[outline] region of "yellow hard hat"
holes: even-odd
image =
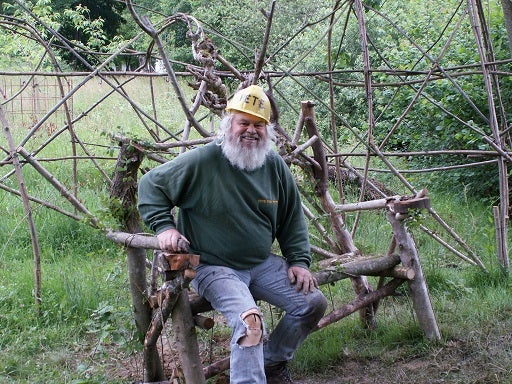
[[[268,124],[270,120],[271,108],[269,99],[262,88],[256,85],[252,85],[235,93],[235,94],[228,102],[226,108],[226,112],[239,111],[244,112],[264,119]]]

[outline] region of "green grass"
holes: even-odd
[[[42,298],[40,313],[36,311],[33,295],[33,264],[28,246],[22,252],[12,243],[13,247],[19,254],[15,257],[5,255],[12,248],[4,249],[0,273],[0,383],[69,382],[100,383],[107,373],[101,358],[101,352],[105,345],[116,344],[121,348],[131,342],[131,314],[124,261],[124,256],[117,247],[107,243],[102,235],[88,227],[70,220],[65,220],[58,225],[41,229],[42,258]]]

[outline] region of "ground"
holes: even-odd
[[[394,361],[393,354],[370,360],[363,360],[353,356],[344,359],[324,373],[301,379],[302,384],[395,384],[399,383],[416,384],[424,383],[433,384],[443,383],[458,384],[489,384],[512,383],[512,372],[510,362],[512,348],[511,333],[507,331],[502,334],[487,335],[485,339],[476,339],[470,334],[466,340],[451,340],[433,349],[427,354]],[[509,363],[501,363],[507,360],[507,355]]]
[[[512,335],[509,328],[500,327],[498,323],[496,329],[477,330],[461,339],[449,340],[432,347],[423,354],[404,359],[403,354],[399,347],[377,358],[365,359],[353,354],[340,356],[339,361],[321,372],[312,372],[305,375],[291,370],[297,383],[308,384],[416,384],[424,383],[431,384],[445,383],[456,384],[512,384]],[[139,362],[124,360],[125,364],[117,373],[125,378],[127,383],[140,383],[141,362],[139,356]],[[169,375],[176,360],[171,351],[165,349],[165,361],[169,362],[166,369]],[[214,384],[228,384],[226,375],[221,374],[214,380]],[[183,383],[175,380],[172,384]]]

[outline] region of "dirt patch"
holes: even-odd
[[[462,339],[454,339],[432,347],[423,354],[404,358],[400,346],[382,356],[364,359],[355,355],[340,356],[339,360],[320,372],[314,369],[306,374],[292,370],[293,375],[297,383],[308,384],[393,384],[401,383],[414,384],[436,384],[440,383],[461,384],[497,384],[512,383],[512,336],[508,328],[484,330],[479,330],[468,334]],[[140,383],[142,379],[142,355],[134,355],[127,359],[117,359],[112,374],[128,383]],[[226,356],[228,352],[228,340],[214,337],[207,342],[211,344],[209,349],[205,345],[201,345],[203,361],[214,361],[219,356]],[[180,363],[172,347],[172,341],[164,339],[160,344],[166,375],[170,379]],[[211,380],[216,384],[229,384],[229,379],[226,372]],[[175,383],[184,383],[184,381],[175,381]]]
[[[341,360],[324,372],[306,376],[295,375],[302,384],[371,384],[422,383],[435,384],[439,383],[462,384],[492,384],[512,383],[512,351],[511,334],[501,334],[486,335],[484,339],[468,337],[464,340],[451,340],[421,356],[413,356],[409,359],[403,359],[396,361],[391,361],[387,358],[376,358],[365,360],[352,357]]]

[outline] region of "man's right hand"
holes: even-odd
[[[177,252],[188,252],[189,248],[189,242],[178,230],[174,229],[169,229],[157,235],[158,242],[160,249],[164,251]]]

